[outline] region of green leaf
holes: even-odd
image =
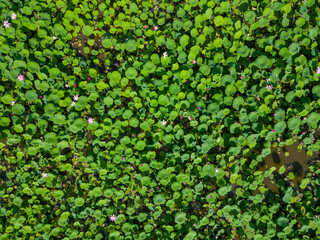
[[[82,29],[83,34],[89,37],[90,36],[92,35],[93,31],[93,27],[89,26],[84,26]]]
[[[183,225],[181,224],[185,223],[186,219],[186,213],[177,213],[175,216],[175,222],[178,224]]]
[[[217,27],[223,25],[224,23],[224,18],[221,16],[216,16],[214,19],[214,23],[216,27],[217,25]]]
[[[137,47],[137,43],[136,41],[131,39],[131,41],[130,39],[127,43],[126,41],[125,47],[128,52],[132,52],[136,51]]]

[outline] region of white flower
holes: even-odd
[[[12,20],[15,20],[17,15],[14,13],[13,13],[10,15]]]
[[[320,67],[318,65],[316,72],[318,74],[320,74]]]
[[[216,167],[215,172],[218,172],[220,170],[217,168]]]
[[[167,124],[168,123],[164,120],[161,122],[163,126]]]
[[[168,56],[166,51],[165,53],[164,51],[163,56],[165,58]]]
[[[77,103],[73,101],[71,104],[71,106],[75,106],[76,104]]]
[[[188,116],[188,120],[191,121],[191,116]]]
[[[52,39],[55,40],[58,38],[56,36],[52,36]]]
[[[48,176],[48,174],[46,173],[41,173],[41,174],[44,178]]]
[[[268,78],[267,81],[267,83],[270,83],[270,78]]]
[[[15,103],[15,101],[10,102],[11,104],[12,107]]]

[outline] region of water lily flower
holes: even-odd
[[[65,84],[65,87],[68,88],[69,87],[68,84]]]
[[[272,130],[272,132],[275,132],[275,130]]]
[[[15,101],[10,102],[11,104],[12,107],[15,103]]]
[[[125,160],[125,157],[123,157],[123,160]]]
[[[220,170],[217,168],[216,167],[215,172],[218,172]]]
[[[163,126],[167,124],[167,121],[164,120],[161,122]]]
[[[267,85],[266,87],[269,92],[273,87],[271,85]]]
[[[23,81],[24,79],[24,75],[20,74],[19,74],[17,78],[18,80]]]
[[[74,95],[73,98],[74,101],[78,101],[78,97],[79,99],[78,95]]]
[[[236,124],[239,124],[239,122],[236,122]]]
[[[87,80],[90,81],[91,79],[90,75],[89,77],[88,75]]]
[[[320,67],[318,65],[316,72],[318,74],[320,74]]]
[[[10,15],[12,20],[15,20],[17,15],[14,13],[13,13]]]
[[[191,121],[191,116],[188,116],[188,120]]]
[[[270,83],[270,78],[268,78],[267,81],[267,83]]]
[[[200,110],[200,107],[198,107],[198,110]]]
[[[158,30],[158,26],[154,26],[154,30],[157,31]]]
[[[302,132],[303,136],[305,133],[306,132]]]
[[[75,106],[76,104],[77,103],[73,101],[71,104],[71,106]]]
[[[39,96],[39,98],[42,98],[42,96]]]
[[[46,173],[41,173],[41,174],[44,178],[48,176],[48,174]]]
[[[116,221],[117,217],[115,215],[111,215],[110,218],[110,219],[112,222]]]
[[[191,63],[196,64],[196,60],[192,60],[194,61]]]
[[[243,76],[239,77],[242,79],[243,79]]]
[[[147,27],[147,25],[144,25],[145,30]]]
[[[52,39],[55,40],[58,38],[56,36],[52,36]]]
[[[5,28],[9,28],[11,24],[12,23],[7,22],[9,21],[5,21],[4,20],[3,25]]]
[[[78,85],[74,84],[74,88],[75,87]]]
[[[92,124],[94,120],[93,118],[90,118],[87,120],[89,124]]]
[[[184,81],[187,82],[187,80]]]
[[[164,51],[163,55],[165,59],[167,56],[168,56],[166,51],[165,53]]]

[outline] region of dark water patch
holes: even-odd
[[[319,153],[315,153],[311,156],[307,155],[307,149],[303,146],[300,151],[298,148],[300,143],[296,142],[290,146],[280,147],[271,147],[271,154],[265,157],[264,161],[260,164],[257,170],[262,171],[270,170],[273,166],[277,169],[273,172],[274,177],[272,181],[270,178],[265,178],[263,182],[268,189],[273,192],[279,193],[279,185],[284,184],[280,180],[283,178],[287,177],[291,171],[294,175],[294,179],[290,180],[290,184],[297,190],[300,190],[299,186],[301,182],[306,176],[309,171],[308,165],[315,160],[319,159]],[[283,165],[285,167],[285,171],[283,174],[279,174],[279,170]]]

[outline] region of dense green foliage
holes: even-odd
[[[258,171],[258,166],[271,151],[270,146],[289,146],[296,140],[307,147],[309,156],[320,149],[317,133],[320,118],[319,51],[320,1],[311,0],[295,1],[204,0],[168,1],[102,1],[0,0],[0,7],[0,93],[1,97],[0,106],[0,239],[212,239],[320,239],[319,199],[320,190],[319,165],[316,161],[309,166],[310,172],[297,186],[291,183],[297,174],[283,168]],[[279,189],[276,194],[263,185],[266,179],[275,181]]]

